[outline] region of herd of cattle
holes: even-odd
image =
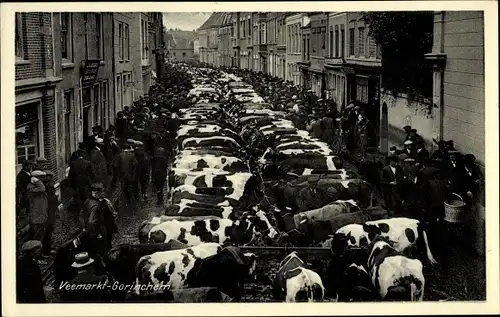
[[[287,302],[337,300],[423,300],[425,282],[420,254],[425,254],[425,263],[436,264],[431,252],[423,224],[417,220],[405,218],[388,218],[386,210],[372,206],[371,185],[357,177],[356,172],[343,168],[344,160],[333,155],[328,145],[310,136],[308,132],[296,129],[286,112],[274,111],[253,91],[252,87],[233,75],[211,69],[189,68],[193,87],[188,96],[193,100],[191,107],[180,110],[174,158],[169,171],[169,203],[164,214],[139,225],[139,244],[126,244],[113,247],[107,260],[115,270],[112,275],[122,283],[168,285],[172,292],[192,291],[196,288],[203,292],[219,292],[237,301],[241,299],[243,284],[257,281],[256,266],[265,266],[255,254],[242,251],[244,246],[322,246],[332,250],[331,260],[325,274],[316,271],[293,251],[279,263],[273,289],[275,298]],[[167,296],[137,288],[135,296]]]

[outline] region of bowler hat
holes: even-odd
[[[413,141],[409,140],[408,140],[404,142],[404,145],[412,145],[413,143]]]
[[[44,171],[40,170],[36,170],[31,172],[31,176],[36,177],[44,176],[48,174]]]
[[[77,268],[79,268],[87,266],[93,263],[94,261],[94,259],[90,258],[87,252],[83,252],[75,255],[75,262],[73,262],[72,267]]]

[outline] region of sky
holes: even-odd
[[[178,28],[182,30],[191,31],[201,26],[208,18],[211,14],[211,12],[163,12],[163,18],[164,24],[167,29],[174,28],[172,29]]]

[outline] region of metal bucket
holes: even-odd
[[[445,215],[444,220],[451,223],[458,223],[463,222],[466,208],[466,204],[461,196],[455,193],[451,194],[458,199],[448,200],[444,202],[445,211]]]

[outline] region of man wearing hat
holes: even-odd
[[[74,192],[74,202],[76,209],[77,216],[82,207],[83,203],[87,198],[89,194],[89,187],[93,178],[92,174],[92,170],[91,163],[80,153],[70,164],[70,169],[68,177],[72,188]]]
[[[42,254],[46,256],[55,255],[55,250],[51,249],[52,243],[51,244],[52,235],[54,230],[54,226],[59,205],[59,198],[56,193],[54,174],[51,170],[45,171],[45,176],[42,176],[41,179],[45,187],[46,191],[48,206],[48,217],[45,228],[45,231],[42,242]]]
[[[418,167],[410,165],[404,168],[405,177],[401,184],[401,193],[404,212],[406,217],[417,219],[421,221],[429,221],[429,211],[431,206],[430,201],[430,189],[429,182],[425,176],[419,172]]]
[[[26,198],[27,185],[31,182],[31,172],[33,168],[33,163],[30,161],[23,161],[21,171],[17,174],[16,179],[16,205],[20,211],[21,210],[28,207],[28,202]]]
[[[401,167],[398,163],[398,158],[395,156],[391,156],[389,159],[389,165],[385,166],[382,170],[381,175],[381,185],[385,203],[386,207],[391,215],[394,211],[398,212],[400,208],[400,202],[398,189],[398,185],[403,179],[403,172]]]
[[[60,286],[61,297],[64,302],[75,303],[86,303],[107,302],[110,300],[109,295],[109,288],[103,285],[110,285],[110,281],[106,275],[99,275],[95,274],[94,261],[86,251],[75,255],[74,262],[71,266],[77,270],[77,276],[65,284]]]
[[[21,248],[21,256],[17,258],[16,265],[16,287],[17,303],[45,303],[46,299],[43,287],[42,276],[40,268],[37,260],[40,256],[42,245],[40,241],[35,240],[31,240],[24,243]]]
[[[122,152],[118,155],[117,160],[117,169],[119,177],[123,187],[123,193],[126,198],[126,204],[128,205],[133,202],[132,198],[139,199],[138,186],[137,169],[138,163],[133,150],[130,145],[126,143],[123,148]]]
[[[145,201],[147,198],[147,188],[149,183],[150,173],[150,160],[148,155],[144,148],[143,142],[137,141],[136,143],[135,156],[138,163],[137,168],[137,172],[138,182],[140,186],[140,190],[143,198]]]
[[[46,158],[42,157],[38,157],[36,160],[36,161],[35,165],[33,169],[35,170],[39,170],[43,171],[48,170],[48,161]]]
[[[425,145],[425,143],[422,137],[418,134],[416,129],[411,129],[409,139],[413,141],[413,143],[415,146],[419,144]]]
[[[426,150],[424,144],[422,143],[417,143],[416,147],[415,148],[415,158],[417,162],[418,165],[423,165],[424,161],[429,158],[429,151]]]
[[[92,169],[93,182],[102,182],[106,187],[108,178],[107,164],[106,159],[103,153],[104,140],[98,136],[95,140],[93,148],[90,151],[90,161]]]
[[[407,140],[405,141],[404,142],[404,149],[399,152],[399,154],[405,154],[409,156],[410,157],[414,158],[415,154],[413,143],[413,141],[411,140]]]
[[[411,134],[412,127],[409,125],[407,125],[403,127],[403,131],[404,131],[406,135],[405,137],[405,141],[410,140],[411,140],[410,134]]]
[[[69,163],[69,165],[79,157],[81,157],[80,156],[85,158],[87,157],[87,153],[86,144],[83,142],[79,142],[78,147],[78,149],[74,152],[72,154]]]
[[[116,214],[114,208],[109,200],[103,197],[103,183],[94,183],[91,187],[91,197],[88,198],[84,205],[82,218],[84,227],[89,233],[92,240],[96,242],[98,249],[103,257],[111,247],[111,245],[113,234],[119,232],[115,222]]]
[[[33,239],[41,241],[44,235],[48,218],[48,200],[45,186],[41,178],[46,175],[46,172],[37,170],[31,172],[31,180],[27,187],[27,195],[29,202],[29,221]]]

